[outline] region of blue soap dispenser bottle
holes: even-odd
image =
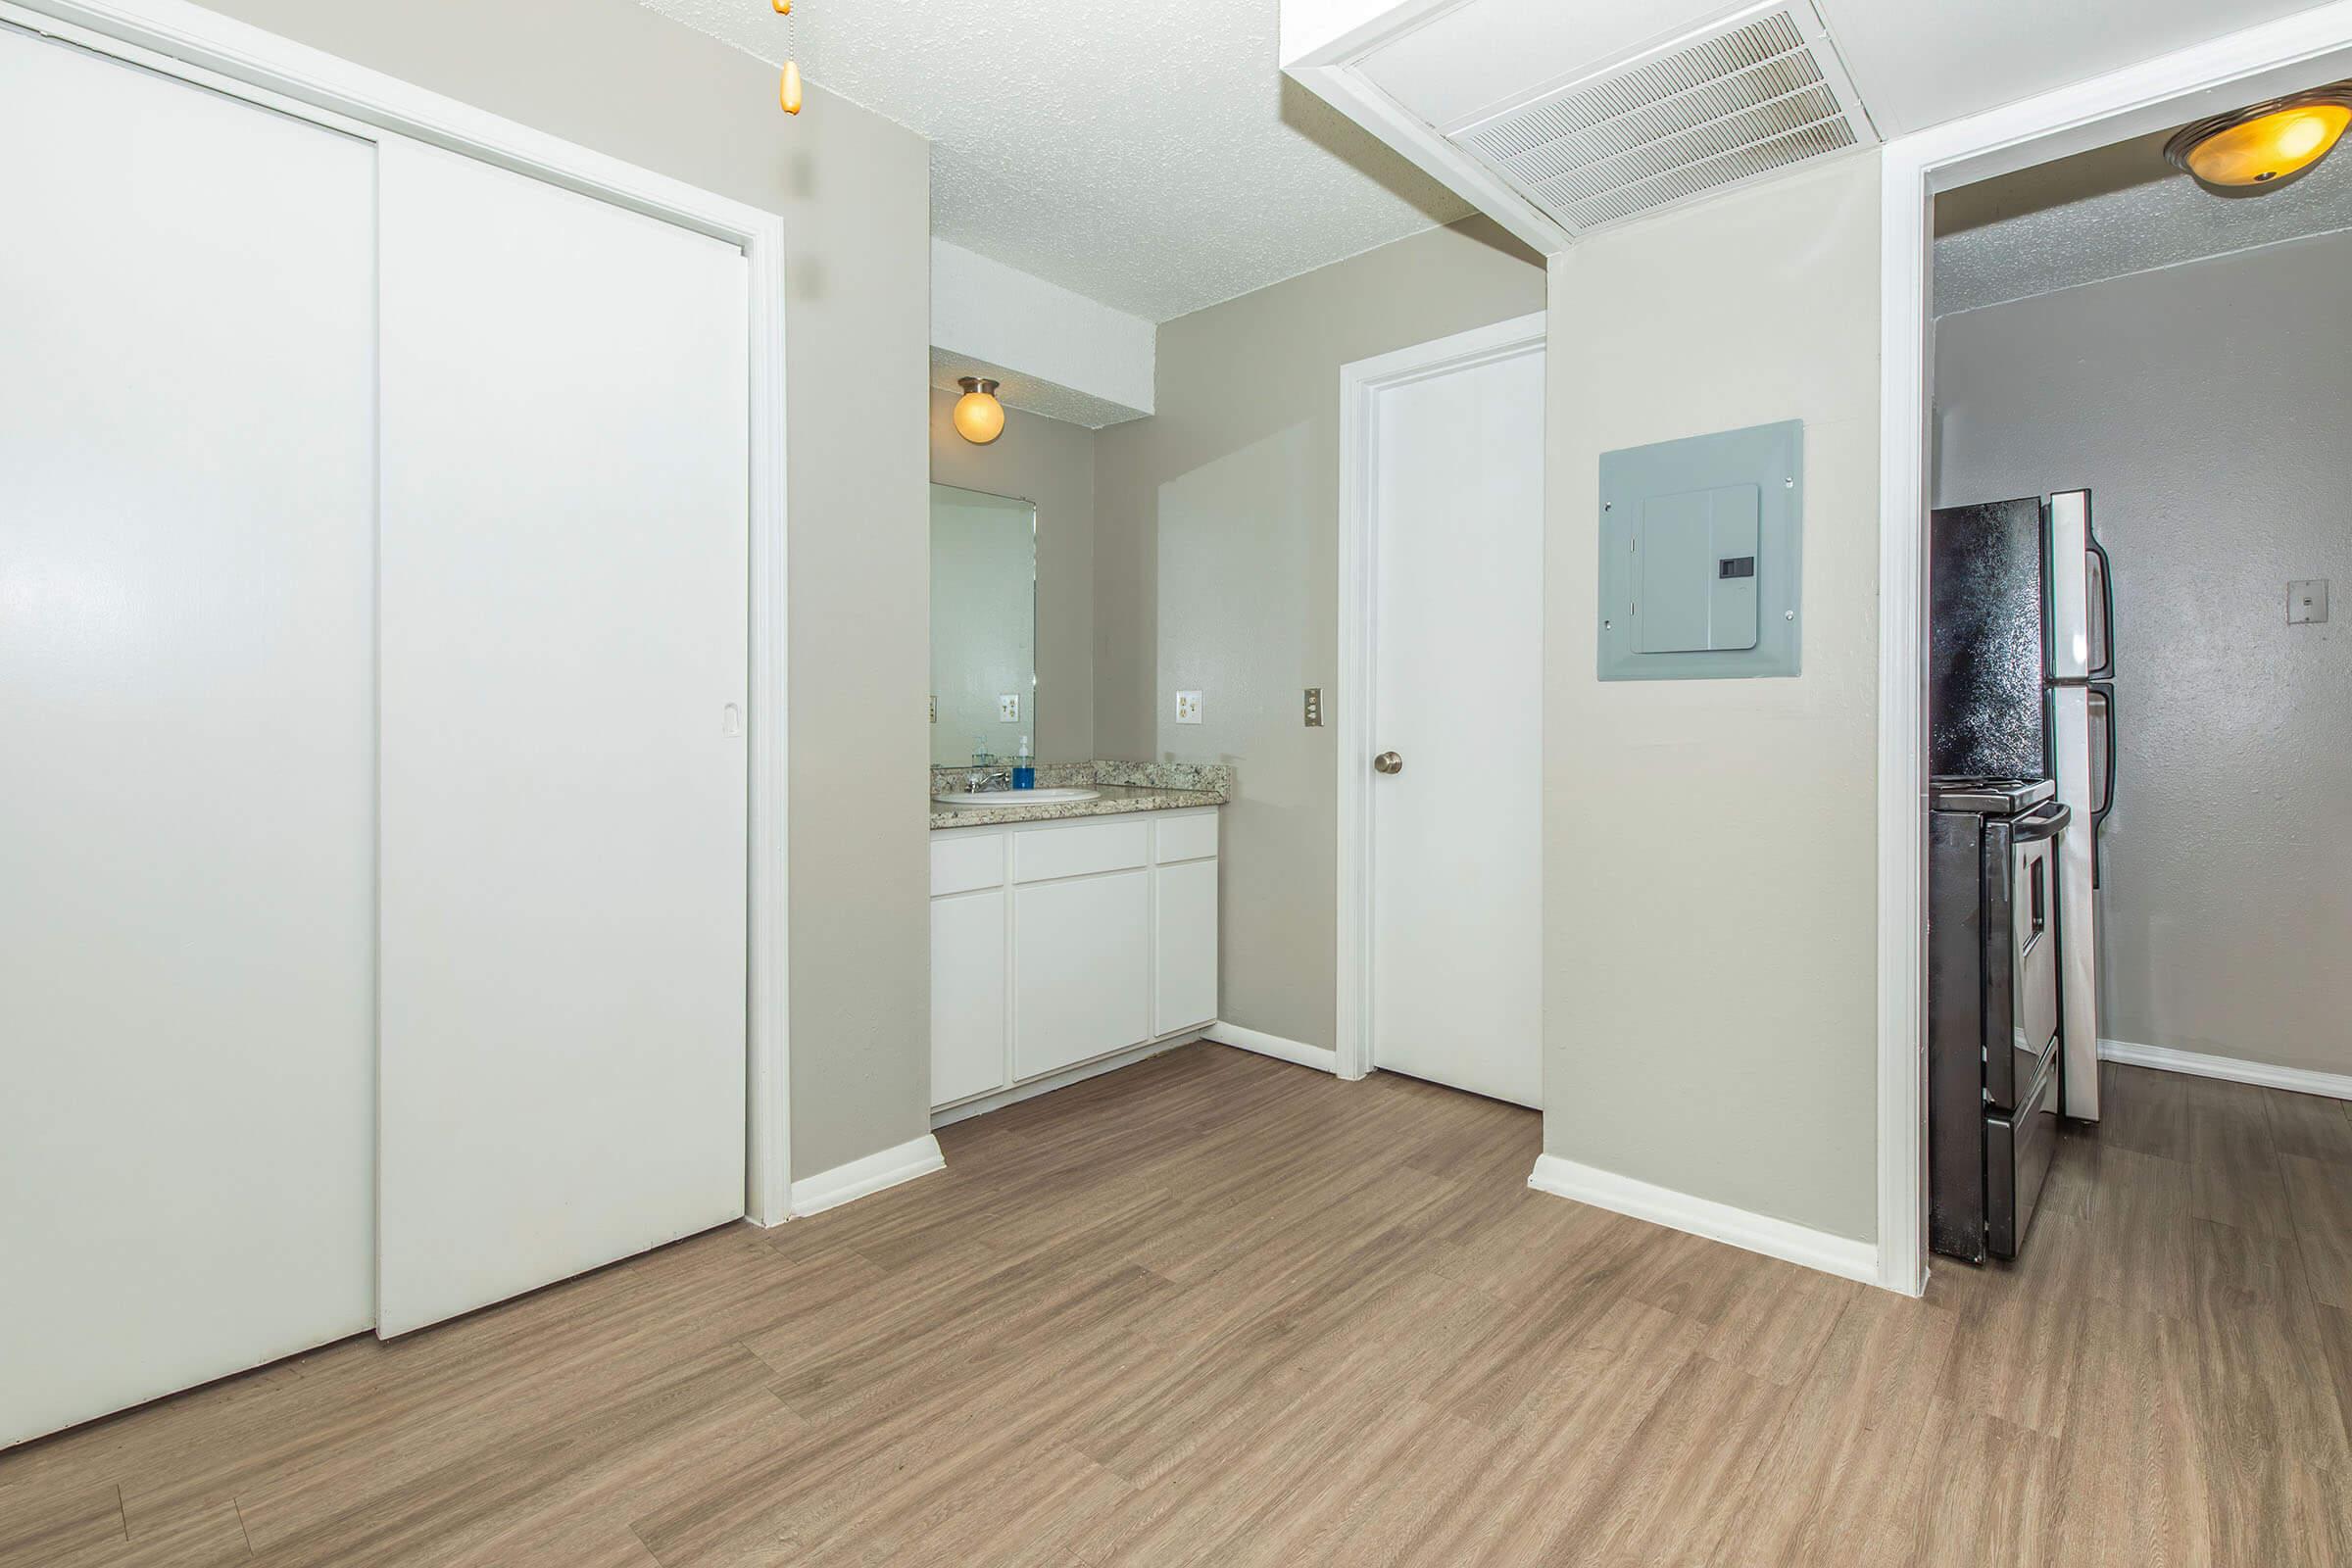
[[[1017,790],[1028,790],[1035,788],[1035,767],[1030,752],[1030,740],[1024,735],[1018,742],[1018,750],[1011,770],[1012,787]]]

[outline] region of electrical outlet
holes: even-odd
[[[1323,723],[1322,709],[1322,694],[1320,688],[1306,688],[1304,692],[1303,709],[1303,723],[1305,727],[1321,727]]]
[[[932,695],[929,700],[929,722],[936,724],[938,720],[937,707],[938,708],[936,695]]]
[[[1199,724],[1202,722],[1202,694],[1198,691],[1180,691],[1176,694],[1176,712],[1175,721],[1180,724]]]
[[[1014,694],[1003,694],[999,698],[1000,717],[1001,721],[1008,723],[1018,722],[1020,715],[1020,698]]]
[[[2328,618],[2328,582],[2325,579],[2292,581],[2288,584],[2287,624],[2326,623]]]

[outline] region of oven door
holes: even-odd
[[[1982,937],[1985,982],[1983,1013],[1984,1089],[1987,1104],[2006,1113],[2020,1106],[2054,1052],[2059,1022],[2057,884],[2059,836],[2072,820],[2068,808],[2052,802],[2015,819],[1988,821],[1985,839],[1984,917]]]
[[[2054,823],[2043,837],[2034,820],[2020,823],[2013,845],[2013,900],[2010,937],[2013,947],[2015,1046],[2021,1082],[2032,1083],[2057,1033],[2059,1020],[2058,990],[2059,957],[2055,913],[2059,838],[2067,817],[2062,807]]]

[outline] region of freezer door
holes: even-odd
[[[2089,491],[2072,491],[2051,495],[2046,506],[2048,548],[2049,678],[2059,682],[2099,678],[2112,672],[2112,590],[2105,554],[2092,532]]]

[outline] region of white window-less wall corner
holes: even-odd
[[[1094,429],[1149,416],[1153,410],[1155,324],[935,237],[931,241],[931,307],[932,385],[952,391],[960,375],[984,375],[1002,381],[998,396],[1003,403]]]
[[[1881,640],[1879,669],[1879,1147],[1880,1284],[1916,1295],[1925,1283],[1925,802],[1924,662],[1929,427],[1933,201],[1937,193],[2352,74],[2352,3],[2339,0],[1887,143],[1882,168]]]

